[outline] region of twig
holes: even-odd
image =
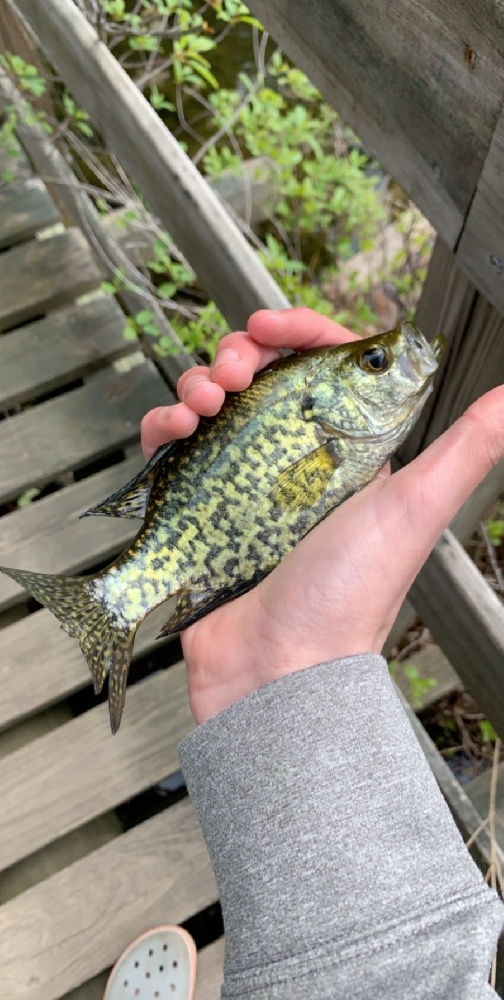
[[[488,819],[489,823],[490,845],[490,883],[492,888],[496,890],[498,881],[500,890],[502,895],[503,888],[502,873],[498,859],[496,849],[497,843],[495,823],[496,813],[496,795],[499,766],[501,743],[500,737],[495,742],[491,776]],[[491,971],[490,982],[494,989],[496,984],[497,960],[497,956],[494,955]]]
[[[487,527],[484,522],[480,522],[480,530],[486,545],[488,557],[497,582],[498,588],[501,593],[504,593],[504,577],[498,563],[494,547],[490,540]]]

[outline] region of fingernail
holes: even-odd
[[[230,348],[226,348],[217,354],[214,364],[214,368],[224,363],[231,362],[239,361],[240,357],[238,351],[234,349]]]

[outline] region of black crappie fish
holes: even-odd
[[[408,434],[428,396],[445,340],[440,335],[430,346],[416,328],[407,322],[402,328],[362,341],[308,351],[282,359],[259,373],[248,390],[230,395],[216,418],[202,420],[196,433],[189,439],[164,445],[132,482],[86,513],[145,519],[134,541],[112,564],[92,577],[53,576],[0,567],[57,616],[64,629],[79,641],[99,693],[109,672],[109,706],[112,732],[119,728],[125,699],[127,677],[136,629],[151,610],[173,596],[177,605],[160,633],[166,636],[188,626],[223,603],[248,590],[273,569],[298,541],[340,503],[369,482]]]

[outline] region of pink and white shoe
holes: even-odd
[[[193,1000],[195,986],[197,955],[194,941],[185,930],[177,926],[168,925],[155,928],[144,933],[131,943],[122,954],[112,969],[105,991],[104,1000]]]

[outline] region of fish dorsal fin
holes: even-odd
[[[271,496],[275,504],[284,509],[294,510],[301,508],[314,506],[326,490],[339,463],[335,455],[331,452],[325,444],[309,453],[279,474],[271,492]]]
[[[160,447],[144,468],[129,482],[103,501],[80,515],[81,518],[92,515],[97,515],[127,518],[145,518],[148,503],[151,490],[160,468],[161,464],[170,454],[174,453],[180,441],[173,441]]]

